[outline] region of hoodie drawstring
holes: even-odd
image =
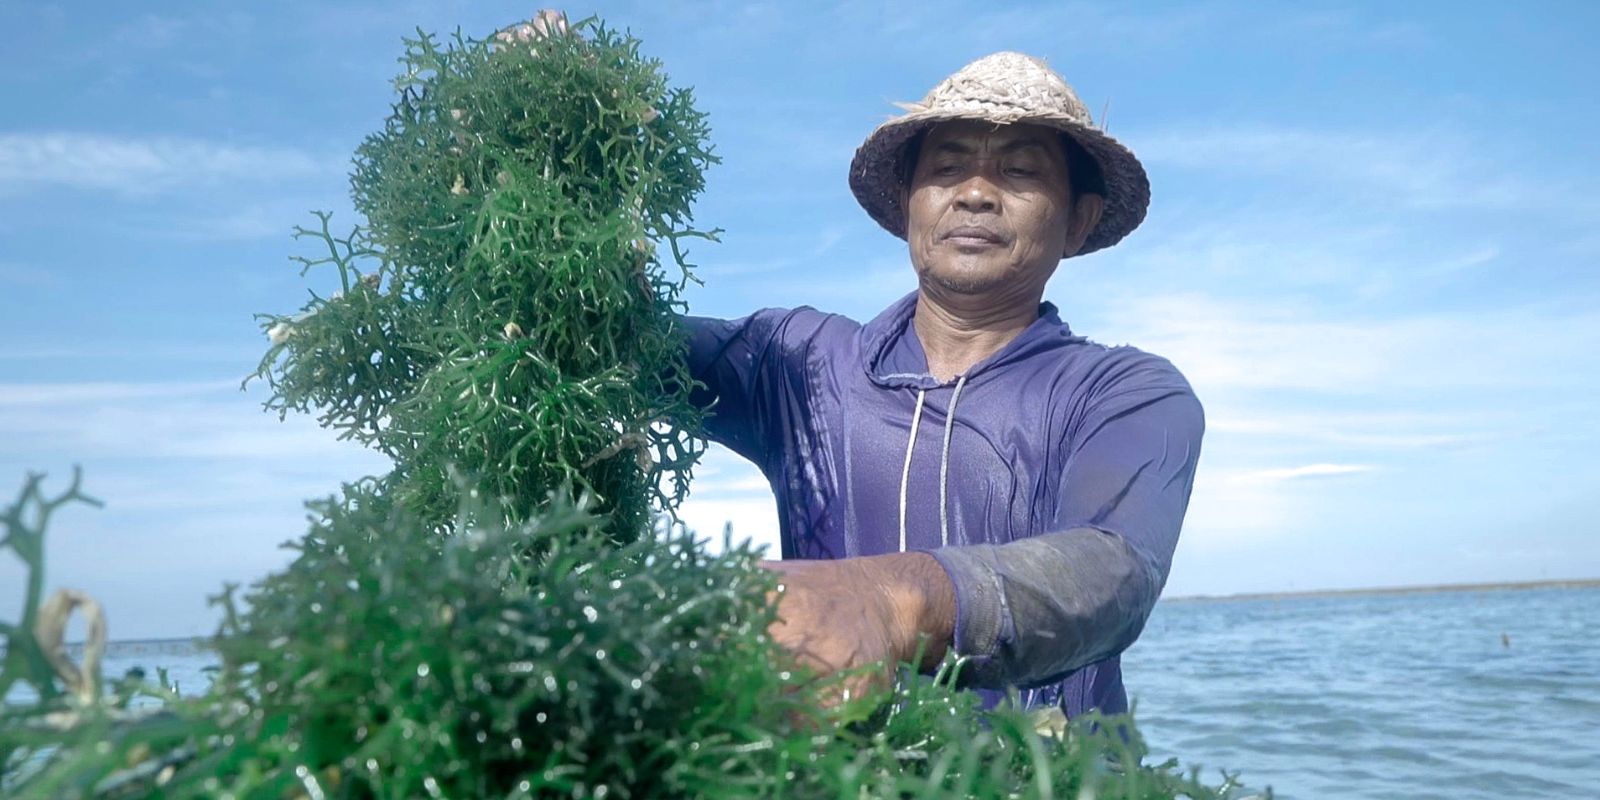
[[[949,546],[948,500],[948,472],[951,442],[955,412],[967,376],[963,375],[958,378],[946,415],[940,464],[940,533],[942,546]],[[899,515],[900,552],[905,552],[907,547],[907,532],[906,513],[909,479],[915,443],[926,398],[926,389],[919,389],[917,401],[913,415],[900,488]]]
[[[908,484],[913,452],[927,391],[919,389],[917,401],[911,424],[910,432],[900,488],[899,509],[899,537],[900,541],[899,552],[905,552],[907,543],[906,514]]]
[[[947,501],[948,473],[951,440],[957,404],[967,376],[961,375],[957,382],[947,411],[941,459],[940,476],[940,523],[941,541],[943,546],[949,546],[948,506]]]

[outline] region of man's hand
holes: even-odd
[[[538,40],[566,34],[568,30],[568,22],[564,12],[553,9],[540,10],[529,22],[516,24],[502,30],[495,35],[495,41],[506,46]]]
[[[901,553],[879,556],[834,560],[764,561],[759,565],[781,574],[777,621],[769,629],[775,641],[822,677],[883,662],[883,669],[846,678],[846,700],[887,681],[897,663],[915,658],[922,633],[929,637],[921,667],[937,665],[950,645],[954,618],[954,593],[946,572],[926,553]]]

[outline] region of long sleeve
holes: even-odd
[[[799,417],[804,415],[809,395],[807,359],[823,327],[839,319],[807,307],[793,309],[769,308],[735,320],[683,316],[682,321],[690,332],[688,354],[690,376],[700,384],[691,395],[691,402],[708,409],[705,429],[709,438],[729,447],[770,475],[786,444],[791,440]]]
[[[1164,361],[1151,359],[1118,387],[1106,392],[1070,425],[1055,514],[1046,534],[1003,544],[948,547],[930,551],[948,573],[956,590],[957,615],[954,646],[958,654],[974,657],[964,672],[964,683],[982,687],[1034,686],[1057,680],[1083,666],[1117,655],[1136,639],[1164,586],[1192,487],[1204,424],[1202,408],[1183,378]]]
[[[727,446],[764,469],[769,462],[771,437],[764,434],[772,417],[773,385],[781,368],[774,345],[782,310],[768,309],[737,320],[685,316],[681,319],[690,332],[688,358],[690,375],[699,384],[691,394],[691,402],[709,410],[706,419],[706,431],[709,438]]]

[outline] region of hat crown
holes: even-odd
[[[1042,60],[1022,53],[1006,51],[986,56],[967,65],[935,86],[920,103],[903,105],[908,111],[968,112],[979,111],[996,122],[1013,122],[1030,117],[1066,118],[1085,126],[1093,126],[1089,112],[1070,85]]]

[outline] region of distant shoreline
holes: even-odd
[[[1220,595],[1190,595],[1162,598],[1166,602],[1215,602],[1249,600],[1398,595],[1441,593],[1513,591],[1543,589],[1600,588],[1600,578],[1553,580],[1405,586],[1243,593]]]

